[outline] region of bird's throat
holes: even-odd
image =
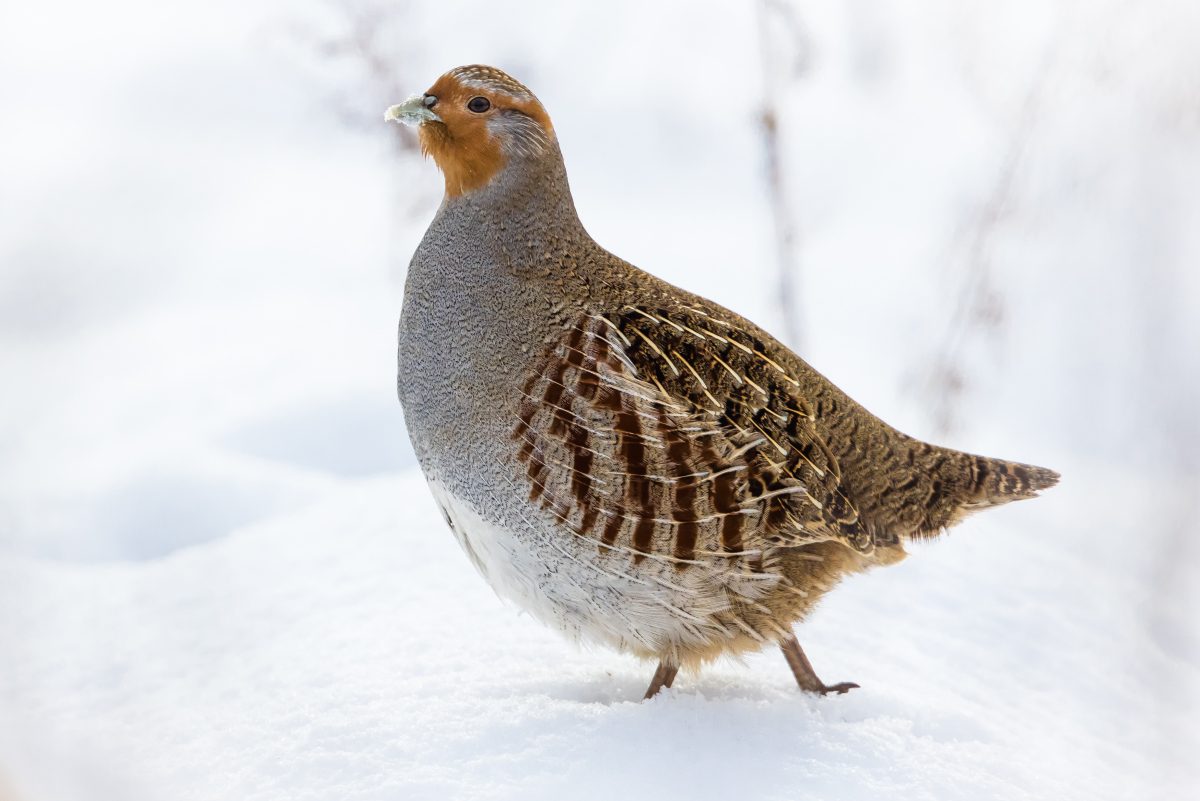
[[[427,122],[420,126],[418,133],[423,155],[432,157],[444,176],[447,196],[456,197],[479,190],[488,185],[507,165],[508,161],[499,144],[491,137],[483,126],[467,131],[465,136],[453,137],[443,123]]]

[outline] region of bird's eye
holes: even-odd
[[[473,98],[468,102],[467,106],[470,111],[477,113],[482,113],[487,111],[490,107],[490,103],[488,99],[484,97],[478,96]]]
[[[423,100],[423,105],[428,108],[432,108],[438,101],[438,97],[431,95],[426,95]]]

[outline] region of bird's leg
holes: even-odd
[[[825,685],[818,677],[795,636],[791,636],[781,642],[780,647],[801,689],[810,692],[824,695],[833,692],[840,694],[847,693],[850,689],[859,687],[857,683],[845,682],[830,686]]]
[[[668,667],[664,662],[660,661],[644,698],[649,699],[656,695],[663,687],[670,688],[678,671],[678,667]]]

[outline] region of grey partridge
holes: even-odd
[[[554,128],[544,108],[527,88],[498,69],[474,64],[449,71],[424,93],[388,109],[385,118],[417,127],[422,149],[445,174],[445,198],[410,263],[399,330],[398,392],[416,455],[443,516],[471,562],[499,595],[577,641],[606,645],[659,663],[646,698],[671,685],[678,669],[779,644],[803,690],[843,693],[856,685],[820,682],[791,630],[844,575],[901,560],[905,540],[932,537],[978,510],[1029,497],[1055,484],[1059,475],[1047,469],[958,452],[909,438],[877,419],[758,326],[714,303],[664,282],[609,253],[592,240],[577,217]]]

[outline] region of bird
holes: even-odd
[[[680,668],[691,673],[719,658],[779,646],[802,692],[841,694],[860,686],[853,682],[821,682],[793,630],[843,577],[904,560],[906,542],[936,537],[976,511],[1035,496],[1060,478],[1050,469],[955,451],[906,436],[871,414],[762,328],[714,302],[672,285],[607,252],[589,236],[577,214],[555,128],[543,105],[526,86],[495,67],[468,64],[442,74],[429,90],[388,108],[384,119],[415,127],[423,155],[432,158],[444,177],[445,195],[408,268],[399,326],[397,391],[414,451],[442,515],[468,559],[499,596],[578,643],[610,647],[657,665],[645,698],[671,687]]]

